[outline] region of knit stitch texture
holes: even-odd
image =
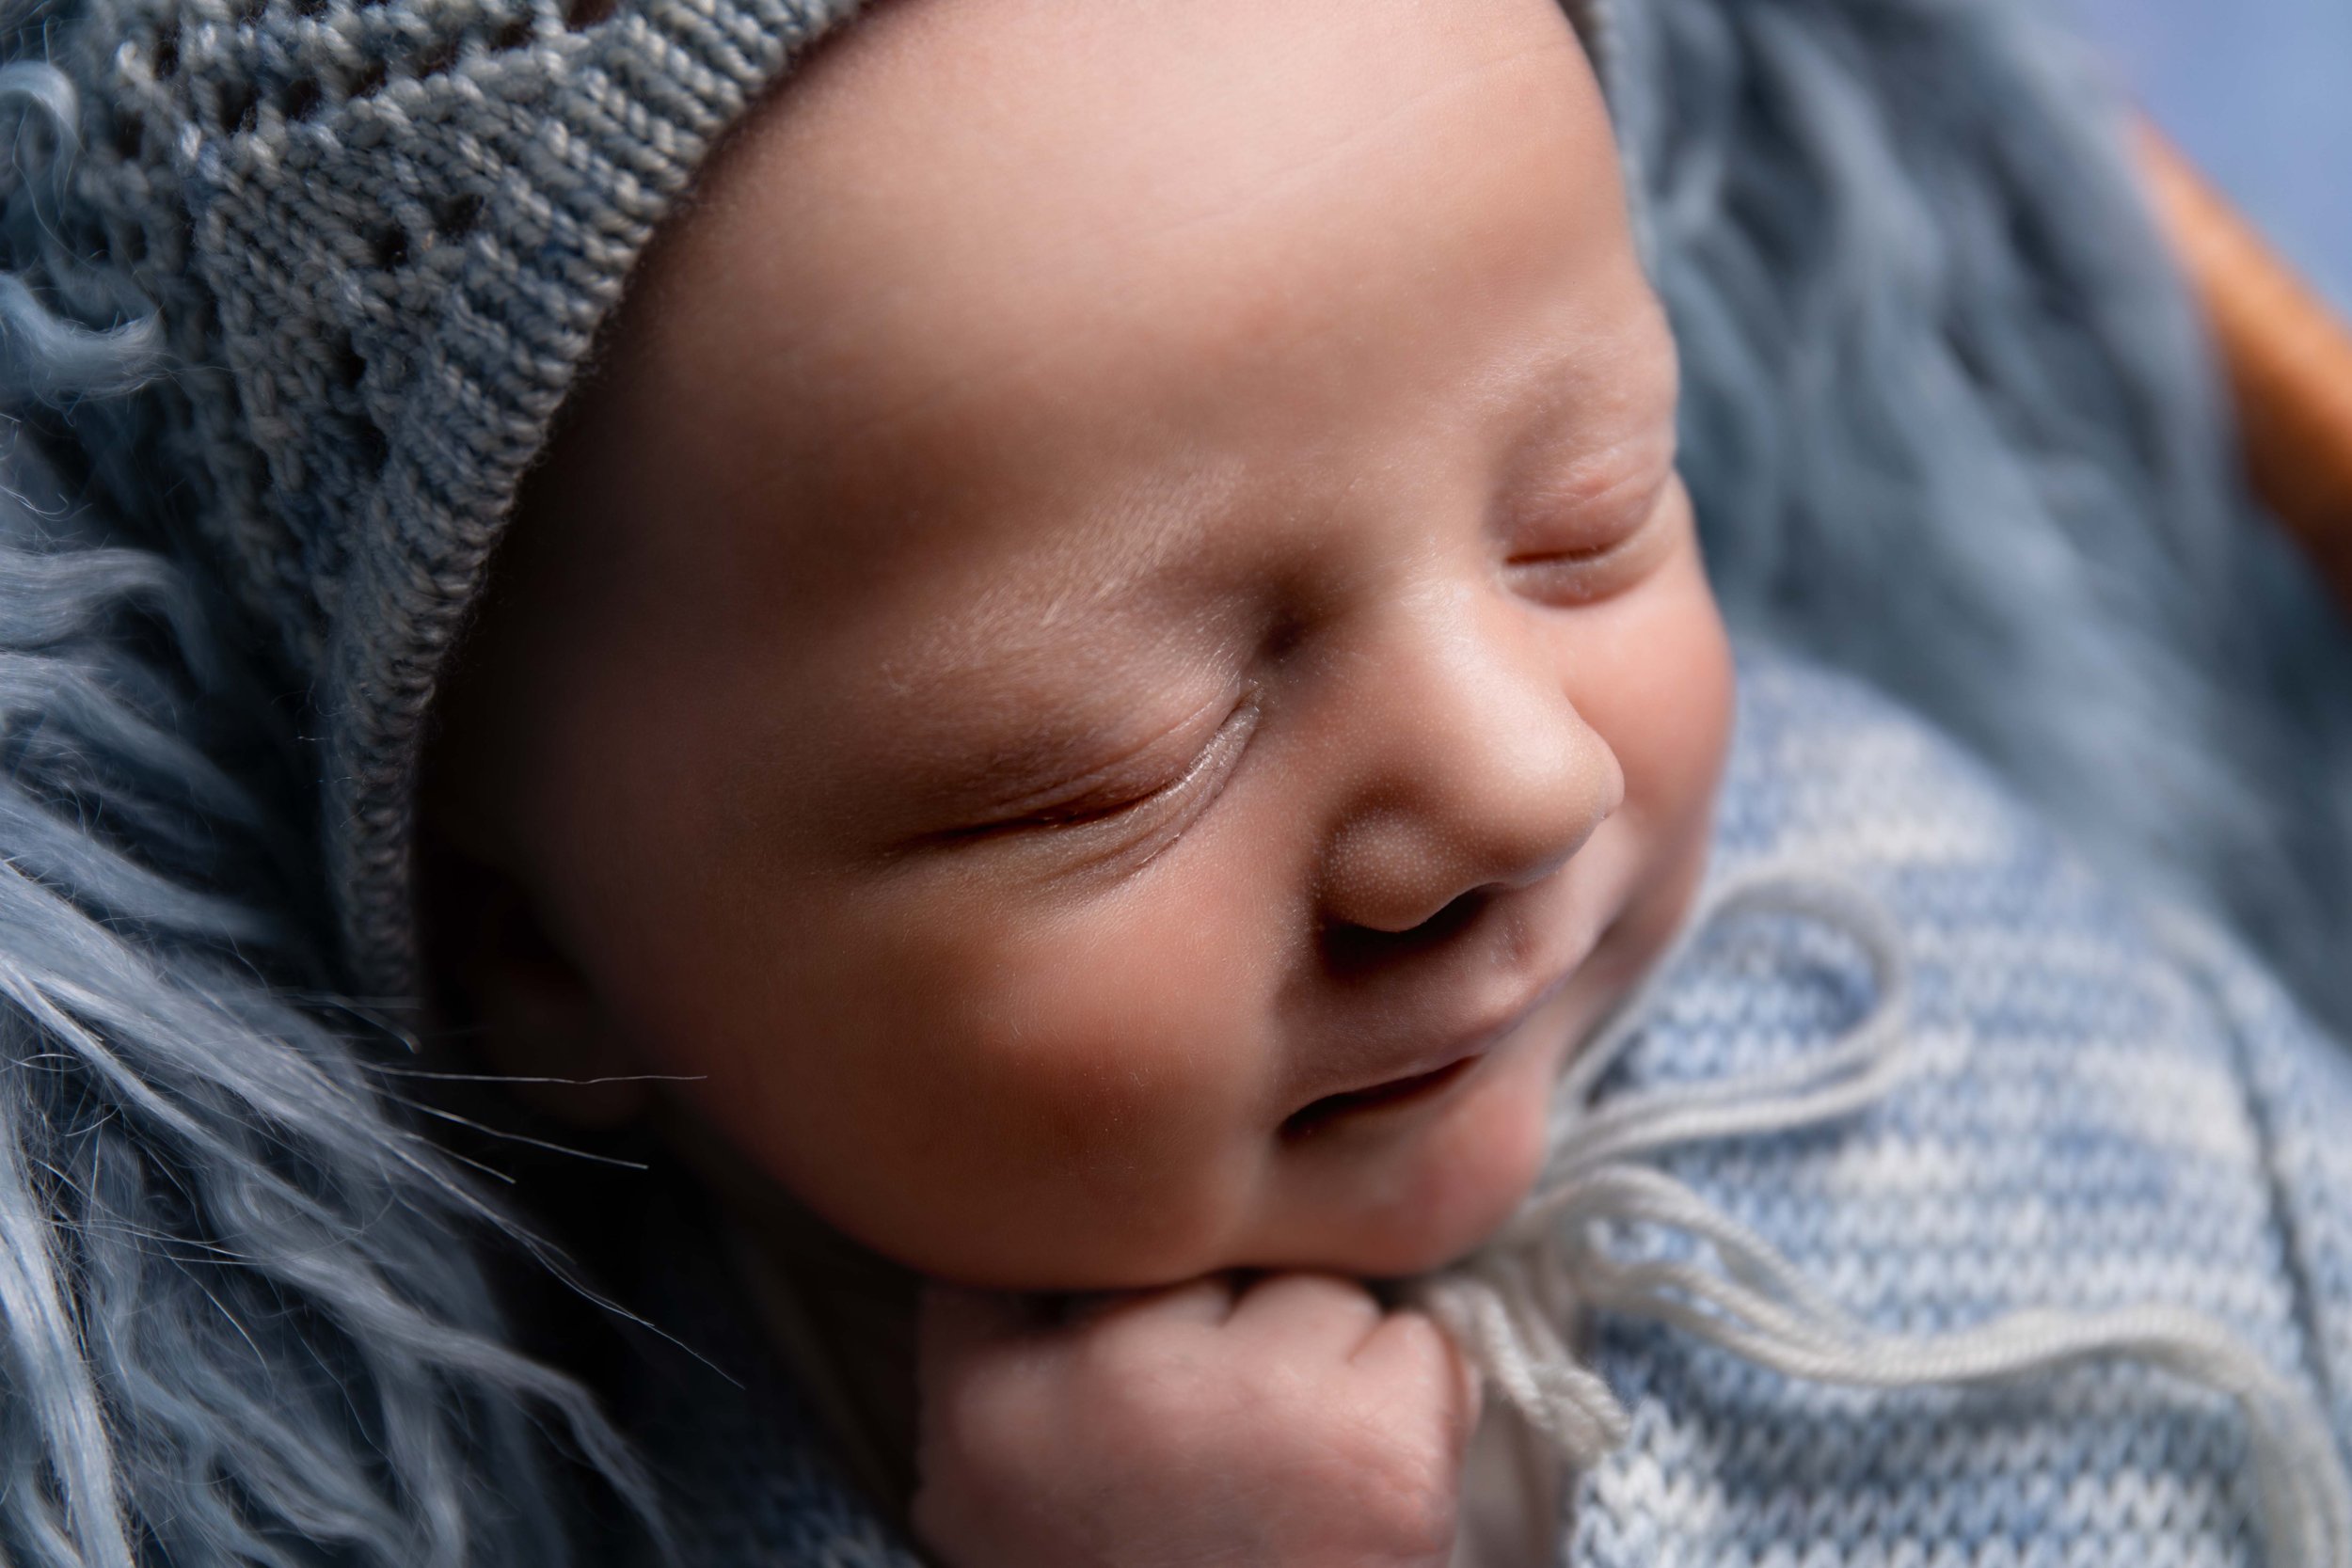
[[[634,261],[718,137],[808,43],[855,8],[852,0],[644,0],[605,16],[548,0],[88,0],[37,19],[39,49],[62,80],[13,68],[16,92],[41,95],[60,166],[15,191],[42,221],[11,225],[16,277],[75,320],[101,326],[153,313],[167,376],[128,406],[87,414],[116,510],[189,528],[204,540],[237,597],[272,633],[325,727],[321,811],[354,968],[367,985],[412,984],[406,862],[416,745],[437,677],[506,521],[519,476],[539,450]]]

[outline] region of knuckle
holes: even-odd
[[[1160,1325],[1136,1319],[1106,1319],[1084,1330],[1069,1344],[1068,1354],[1073,1377],[1082,1385],[1116,1393],[1133,1387],[1138,1380],[1154,1376],[1168,1364],[1181,1361],[1176,1339]]]
[[[1468,1428],[1476,1413],[1475,1383],[1452,1338],[1435,1321],[1422,1314],[1401,1314],[1382,1330],[1394,1337],[1391,1349],[1396,1376],[1438,1413],[1450,1428]],[[1455,1434],[1465,1441],[1469,1434],[1465,1429]]]
[[[1434,1319],[1422,1312],[1407,1310],[1393,1314],[1385,1326],[1414,1359],[1442,1365],[1450,1361],[1454,1354],[1450,1338]]]
[[[1353,1307],[1371,1300],[1369,1293],[1360,1284],[1329,1274],[1314,1273],[1299,1273],[1282,1276],[1279,1286],[1294,1292],[1303,1300],[1320,1306]]]
[[[1259,1286],[1255,1293],[1279,1315],[1338,1330],[1360,1323],[1379,1310],[1371,1294],[1358,1283],[1320,1273],[1285,1275]]]

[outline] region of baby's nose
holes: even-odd
[[[1439,917],[1483,904],[1485,895],[1538,882],[1562,866],[1623,800],[1624,778],[1613,751],[1579,713],[1540,638],[1512,630],[1422,622],[1415,635],[1385,638],[1381,654],[1361,662],[1343,753],[1347,759],[1349,789],[1327,842],[1324,863],[1323,914],[1327,925],[1381,933],[1405,933],[1458,923]]]

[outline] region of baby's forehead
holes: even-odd
[[[1417,0],[902,0],[850,32],[746,128],[631,301],[592,413],[563,456],[570,500],[617,518],[628,572],[608,572],[670,639],[740,664],[760,638],[784,668],[836,627],[843,678],[863,687],[971,666],[1141,647],[1170,626],[1192,636],[1330,558],[1313,525],[1345,511],[1458,508],[1524,445],[1543,446],[1554,487],[1605,484],[1612,465],[1655,467],[1671,435],[1672,353],[1629,245],[1607,118],[1573,32],[1550,0],[1433,7]]]
[[[1581,59],[1573,32],[1552,0],[1484,0],[1473,6],[1432,6],[1413,0],[898,0],[872,8],[831,40],[780,98],[753,115],[705,185],[717,198],[771,206],[784,194],[803,220],[871,230],[886,251],[901,220],[920,223],[922,235],[952,234],[981,253],[1069,243],[1081,250],[1313,191],[1299,177],[1327,160],[1423,158],[1461,174],[1517,109],[1545,111],[1565,58]]]
[[[1301,335],[1412,329],[1422,312],[1384,293],[1383,257],[1480,221],[1471,185],[1522,177],[1526,151],[1572,140],[1595,181],[1614,181],[1606,121],[1571,31],[1549,0],[1433,7],[1411,0],[1158,0],[1099,6],[1066,0],[899,0],[849,29],[743,131],[708,173],[703,197],[654,260],[627,328],[641,364],[609,381],[646,400],[755,402],[772,412],[782,453],[800,431],[827,446],[971,394],[992,410],[1019,411],[1023,393],[1057,390],[1082,407],[1137,389],[1141,370],[1204,357],[1230,367],[1283,351]],[[1046,397],[1040,418],[1067,421],[1070,410]]]

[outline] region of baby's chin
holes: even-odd
[[[1574,1039],[1571,999],[1556,998],[1532,1016],[1433,1103],[1395,1108],[1391,1124],[1327,1128],[1289,1155],[1300,1164],[1301,1213],[1278,1245],[1246,1260],[1252,1267],[1314,1269],[1373,1278],[1404,1277],[1436,1271],[1474,1252],[1500,1230],[1527,1197],[1540,1174],[1548,1148],[1550,1097]]]
[[[1392,1122],[1328,1128],[1329,1145],[1299,1148],[1300,1164],[1320,1163],[1321,1170],[1302,1172],[1313,1215],[1298,1227],[1293,1257],[1269,1256],[1261,1266],[1311,1267],[1368,1277],[1403,1277],[1437,1271],[1476,1251],[1497,1234],[1528,1199],[1546,1164],[1558,1083],[1565,1066],[1605,1014],[1667,950],[1694,900],[1706,863],[1707,837],[1694,832],[1687,848],[1610,930],[1591,958],[1561,991],[1528,1016],[1438,1101],[1400,1108]]]

